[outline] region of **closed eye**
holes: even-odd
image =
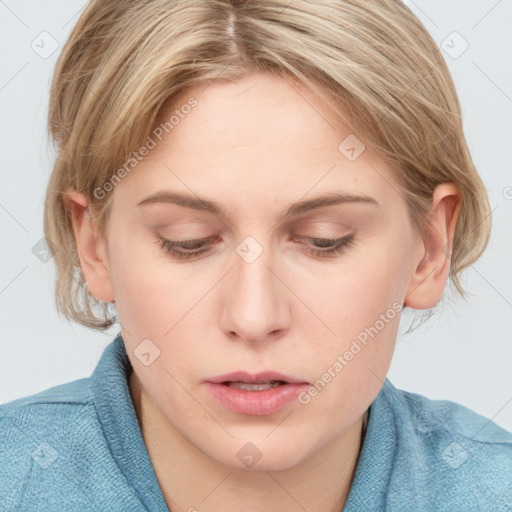
[[[174,258],[179,259],[191,259],[211,251],[216,242],[212,238],[177,241],[168,240],[157,233],[157,240],[163,250]],[[330,239],[306,237],[293,237],[292,240],[308,240],[313,242],[313,244],[305,244],[301,241],[301,245],[307,245],[306,251],[315,256],[322,257],[327,257],[342,253],[346,249],[354,244],[356,240],[353,234],[350,234],[338,239]]]

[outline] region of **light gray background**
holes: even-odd
[[[512,431],[512,241],[512,30],[512,0],[416,0],[407,2],[442,48],[458,53],[464,44],[455,31],[470,45],[457,59],[443,52],[454,78],[463,110],[465,131],[475,163],[488,189],[494,221],[492,240],[484,256],[465,273],[464,284],[471,296],[467,303],[460,299],[445,306],[430,320],[411,334],[400,335],[388,377],[396,387],[419,393],[435,399],[449,399],[463,404]],[[43,238],[43,208],[45,191],[54,156],[45,131],[50,78],[56,59],[85,4],[83,0],[47,2],[0,0],[2,72],[0,78],[2,174],[0,190],[1,254],[0,297],[1,325],[0,356],[0,404],[53,386],[90,375],[106,346],[119,330],[117,325],[103,334],[66,322],[57,316],[53,298],[54,262],[42,263],[31,250]],[[406,311],[402,318],[401,333],[410,325],[411,314]],[[50,56],[53,44],[59,46]]]

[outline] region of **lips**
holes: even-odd
[[[210,394],[220,405],[238,414],[258,416],[269,415],[277,412],[293,403],[300,392],[307,388],[310,384],[305,381],[273,371],[268,371],[255,374],[244,372],[235,372],[209,378],[204,383]]]

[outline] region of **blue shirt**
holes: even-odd
[[[0,511],[168,511],[143,439],[128,387],[128,380],[132,367],[125,350],[122,337],[118,335],[105,349],[91,377],[73,381],[0,406]],[[380,392],[370,406],[367,430],[354,478],[344,512],[389,511],[512,511],[512,435],[491,421],[461,405],[450,401],[429,399],[421,395],[396,389],[387,378]]]

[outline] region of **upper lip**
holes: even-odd
[[[214,383],[233,382],[260,383],[274,381],[283,381],[289,383],[309,383],[306,381],[273,371],[265,371],[257,373],[250,373],[242,371],[233,372],[208,378],[206,382]]]

